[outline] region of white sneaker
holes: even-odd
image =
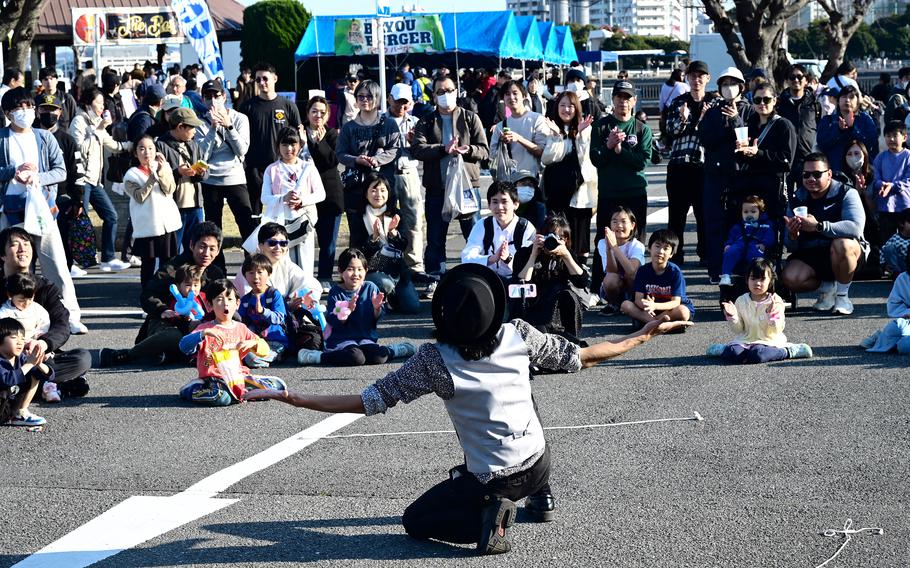
[[[817,311],[830,311],[835,305],[835,294],[833,290],[829,292],[820,292],[817,300],[812,307]]]
[[[838,314],[845,315],[849,315],[853,313],[854,307],[852,303],[847,295],[836,295],[833,311]]]
[[[78,278],[83,277],[87,275],[87,271],[74,264],[71,268],[70,273],[72,278]]]
[[[59,403],[61,400],[61,396],[59,390],[54,382],[46,381],[43,386],[42,391],[43,399],[49,403]]]
[[[141,267],[142,262],[140,258],[134,255],[131,255],[128,260],[129,264],[133,267]]]
[[[80,322],[76,321],[76,322],[70,321],[70,330],[71,334],[76,335],[80,335],[87,334],[88,330],[86,326]]]
[[[102,262],[100,266],[101,270],[105,272],[118,271],[130,268],[131,264],[127,262],[122,261],[118,259],[114,259],[108,262]]]
[[[732,284],[731,276],[726,274],[722,274],[724,275],[721,275],[718,283],[719,286],[731,286]]]

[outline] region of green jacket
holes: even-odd
[[[643,171],[651,159],[652,133],[649,127],[634,118],[624,122],[619,121],[611,114],[602,118],[593,125],[590,158],[598,173],[598,200],[629,197],[638,197],[646,194],[647,181]],[[621,143],[621,151],[618,155],[615,150],[607,148],[607,141],[609,134],[614,127],[626,133],[626,140]]]

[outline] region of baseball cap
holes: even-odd
[[[390,92],[391,98],[396,101],[403,99],[412,102],[413,100],[412,95],[412,91],[411,87],[403,83],[398,83],[393,85]]]
[[[721,74],[717,78],[717,84],[720,84],[724,78],[732,78],[742,83],[746,83],[742,73],[738,68],[734,67],[729,67],[724,69]]]
[[[630,82],[625,80],[621,80],[614,83],[613,88],[613,95],[620,94],[625,94],[631,97],[637,96],[634,85]]]
[[[223,85],[221,79],[215,78],[217,79],[207,81],[202,85],[201,90],[202,93],[210,92],[223,93],[224,91]]]
[[[162,110],[166,111],[181,107],[182,103],[182,96],[176,95],[167,95],[164,99],[162,106]]]
[[[178,108],[169,118],[169,125],[173,128],[179,125],[184,124],[195,127],[201,125],[202,121],[198,119],[195,113],[192,109],[184,108]]]
[[[708,66],[705,62],[698,60],[689,63],[685,70],[687,74],[693,73],[704,74],[709,74],[709,70]]]
[[[58,108],[62,108],[62,102],[60,98],[55,94],[43,94],[36,97],[34,103],[36,107],[47,106],[52,106]]]

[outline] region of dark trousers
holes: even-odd
[[[476,543],[480,538],[483,508],[490,503],[490,497],[501,497],[516,501],[538,492],[548,483],[550,471],[550,455],[548,447],[542,456],[531,468],[504,478],[493,480],[486,484],[481,484],[472,473],[468,472],[464,464],[452,469],[450,478],[432,487],[405,509],[402,519],[404,528],[410,536],[420,539],[434,539],[447,542],[462,544]]]
[[[250,200],[250,195],[245,184],[229,185],[220,186],[216,185],[202,184],[203,203],[206,220],[214,222],[219,228],[223,228],[223,212],[225,199],[233,215],[239,229],[242,243],[251,234],[256,225],[252,217],[252,210]],[[220,251],[214,263],[218,267],[226,274],[226,263],[223,251]]]
[[[55,382],[59,384],[65,383],[79,377],[83,377],[91,368],[91,356],[88,350],[79,348],[67,351],[59,351],[55,352],[54,357],[48,362],[48,366],[54,370],[55,374]]]
[[[705,243],[704,248],[706,261],[709,277],[716,279],[719,275],[722,267],[723,248],[727,237],[727,218],[723,202],[726,185],[726,180],[724,176],[720,175],[704,174],[703,212],[705,226],[704,233]]]
[[[593,215],[592,209],[568,207],[565,211],[561,211],[565,216],[570,228],[572,240],[572,244],[571,251],[576,258],[586,263],[591,251],[591,234],[590,223]]]
[[[592,271],[592,286],[599,286],[604,277],[603,262],[597,249],[597,243],[604,238],[604,229],[609,226],[613,210],[620,206],[625,206],[635,214],[637,231],[635,236],[646,243],[647,205],[647,195],[642,196],[622,198],[599,198],[596,219],[595,241],[593,246],[594,256]]]
[[[723,253],[722,269],[721,274],[732,275],[737,274],[736,269],[737,266],[748,266],[754,259],[764,257],[764,252],[758,248],[759,243],[751,240],[747,242],[743,241],[734,242]]]
[[[340,350],[323,352],[320,363],[335,366],[361,366],[367,364],[382,364],[388,361],[392,354],[391,350],[387,347],[376,344],[363,344],[365,345],[350,346]]]
[[[442,221],[441,214],[444,199],[444,195],[427,195],[425,199],[425,214],[427,226],[427,246],[424,258],[425,269],[429,273],[436,273],[444,270],[446,258],[446,242],[449,224]],[[458,219],[463,237],[467,239],[476,220],[475,216],[470,216]]]
[[[317,278],[321,281],[331,281],[335,266],[335,260],[337,240],[342,215],[334,212],[338,209],[332,207],[331,211],[326,211],[317,204],[318,219],[315,225],[317,244],[319,249],[318,258]]]
[[[261,192],[265,167],[259,167],[247,166],[245,169],[249,202],[253,215],[261,215],[262,211],[261,196]]]
[[[77,204],[69,195],[64,194],[57,197],[56,202],[59,212],[56,220],[63,244],[66,257],[67,267],[71,267],[73,263],[72,249],[69,242],[70,229],[74,218],[74,208],[81,206],[81,203]]]
[[[676,264],[681,266],[684,260],[683,244],[688,212],[690,206],[694,211],[696,221],[697,241],[696,252],[700,258],[704,257],[704,228],[703,201],[704,169],[701,164],[689,163],[670,163],[667,167],[668,220],[668,229],[674,232],[679,239],[679,248],[671,260]]]
[[[721,355],[721,359],[728,363],[738,363],[753,364],[788,359],[788,354],[787,349],[759,344],[740,345],[736,344],[726,346]]]

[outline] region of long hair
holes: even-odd
[[[578,135],[578,128],[583,116],[583,111],[578,97],[574,92],[564,91],[556,97],[553,105],[549,109],[546,116],[551,119],[557,124],[561,125],[565,123],[559,115],[559,105],[563,99],[568,99],[574,107],[575,111],[574,115],[568,124],[569,127],[568,136],[573,139]]]
[[[867,184],[871,182],[873,178],[872,162],[868,150],[863,142],[857,139],[853,139],[845,146],[841,158],[841,167],[843,172],[848,175],[855,184],[857,175],[861,174],[864,178]],[[859,170],[854,170],[847,165],[846,156],[848,152],[854,145],[858,147],[862,153],[864,158],[863,163]],[[865,191],[865,188],[856,188],[861,192]]]

